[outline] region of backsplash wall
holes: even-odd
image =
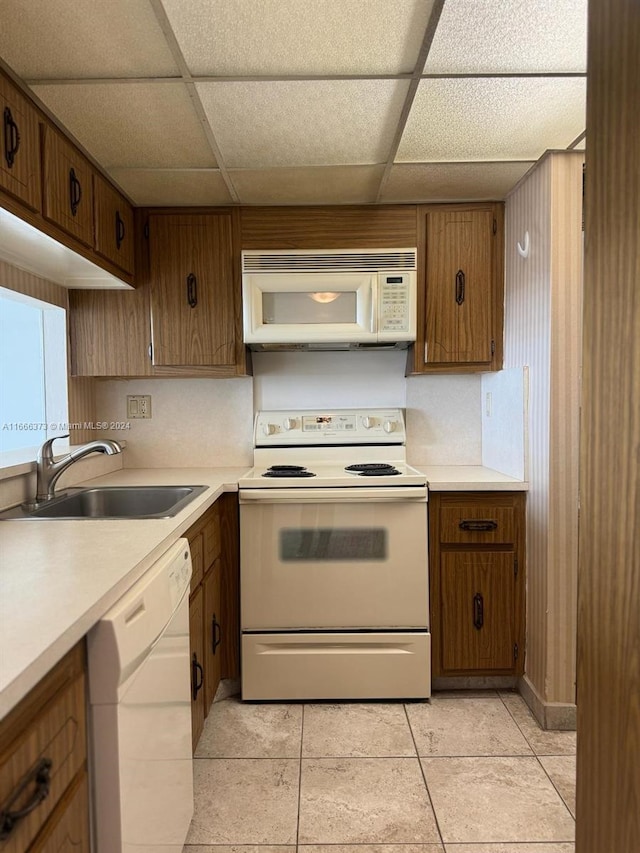
[[[343,353],[267,353],[254,355],[254,377],[238,379],[175,379],[103,380],[96,382],[96,419],[126,421],[126,396],[131,393],[152,395],[152,419],[129,421],[130,428],[119,436],[128,439],[125,467],[198,466],[249,466],[252,462],[252,428],[254,411],[260,408],[347,408],[375,406],[407,408],[407,457],[415,464],[482,464],[480,376],[431,376],[405,377],[406,352],[351,352]],[[104,434],[117,439],[118,430]]]

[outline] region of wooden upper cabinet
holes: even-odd
[[[43,215],[79,240],[92,248],[94,244],[93,168],[83,155],[60,133],[50,125],[44,125],[43,130],[43,156],[44,170]]]
[[[41,210],[41,172],[40,159],[39,116],[28,100],[19,92],[7,78],[0,74],[0,108],[2,112],[2,147],[0,165],[0,187],[34,210]]]
[[[133,274],[134,268],[134,217],[132,207],[120,193],[99,174],[95,172],[94,180],[95,251],[110,260],[126,272]]]
[[[503,210],[500,204],[446,205],[421,207],[419,221],[419,262],[424,278],[419,284],[418,301],[418,335],[414,351],[410,353],[409,372],[458,372],[500,369],[502,362],[503,285]]]
[[[233,239],[231,212],[201,215],[153,215],[149,217],[149,239],[153,357],[153,365],[208,367],[234,365],[236,358]]]

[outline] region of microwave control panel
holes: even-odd
[[[406,334],[412,331],[412,318],[415,288],[415,273],[401,272],[379,272],[378,277],[379,305],[378,328],[378,334],[394,339],[400,333]]]

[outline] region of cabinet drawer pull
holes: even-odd
[[[125,237],[125,225],[124,221],[120,215],[118,210],[115,214],[115,227],[116,245],[117,249],[119,249]]]
[[[35,810],[40,803],[46,799],[50,792],[50,773],[52,765],[51,759],[42,758],[25,777],[11,796],[0,813],[0,841],[9,838],[19,821]],[[21,798],[27,788],[33,781],[36,787],[31,797],[23,807],[12,811],[11,807]]]
[[[471,532],[484,532],[493,531],[498,528],[497,522],[490,520],[462,520],[459,524],[460,529]]]
[[[212,619],[212,652],[215,656],[217,647],[221,642],[221,626],[217,619],[215,614]]]
[[[188,303],[191,308],[195,308],[197,304],[197,280],[195,274],[191,273],[187,276],[186,282],[187,284],[187,299]]]
[[[456,290],[456,301],[458,305],[462,305],[464,301],[465,297],[465,274],[463,270],[459,269],[456,274],[455,278]]]
[[[74,168],[71,168],[69,172],[69,199],[71,212],[73,216],[76,216],[79,205],[82,198],[82,189],[81,184],[76,175]]]
[[[473,620],[475,628],[479,630],[483,627],[484,618],[483,609],[483,597],[479,592],[473,596]]]
[[[9,168],[13,166],[16,154],[20,145],[20,136],[18,126],[13,118],[10,108],[7,105],[4,110],[4,149],[5,159]]]
[[[204,674],[203,673],[203,669],[200,663],[198,662],[196,653],[194,651],[192,659],[192,699],[195,701],[199,692],[203,685]]]

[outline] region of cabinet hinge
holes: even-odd
[[[424,362],[427,363],[428,363],[428,342],[425,342],[424,351]]]
[[[518,568],[519,570],[518,564],[518,560],[516,557],[514,560],[514,576],[517,577],[518,575]]]
[[[153,354],[152,343],[149,343],[148,350],[148,356],[151,361],[153,360]]]
[[[514,645],[513,655],[514,657],[514,661],[517,661],[519,653],[519,648],[517,643],[515,644]]]
[[[497,222],[496,218],[493,218],[493,234],[496,235],[497,233]]]
[[[491,341],[491,348],[490,346],[491,352],[491,356],[494,356],[495,354],[495,341],[493,338]]]
[[[144,226],[144,227],[143,231],[145,239],[149,239],[149,224],[147,221]]]

